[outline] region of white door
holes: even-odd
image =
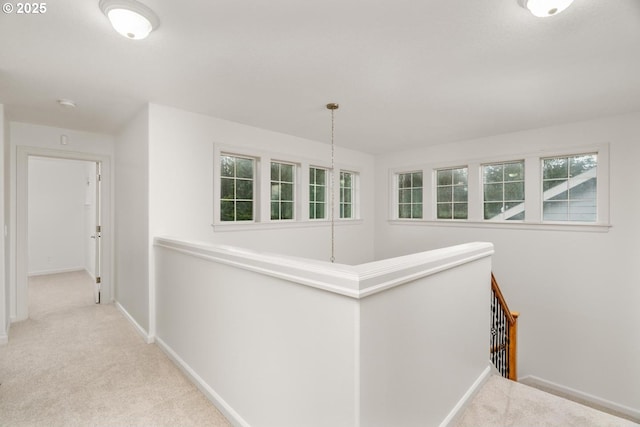
[[[101,303],[101,247],[102,233],[101,210],[101,162],[96,162],[96,175],[95,214],[96,219],[95,224],[95,231],[93,237],[95,240],[95,282],[94,293],[95,301],[97,304]]]

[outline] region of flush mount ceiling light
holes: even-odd
[[[107,16],[115,30],[120,34],[128,38],[137,40],[146,38],[150,32],[159,27],[159,20],[156,14],[149,8],[143,4],[135,0],[100,0],[99,5],[102,12]]]
[[[572,4],[573,0],[518,0],[521,6],[529,10],[535,17],[547,17],[559,14]]]

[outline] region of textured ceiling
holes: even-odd
[[[98,8],[98,0],[56,0],[49,2],[45,15],[0,14],[0,98],[11,120],[114,134],[148,101],[316,140],[328,142],[330,113],[323,107],[330,101],[342,105],[336,113],[336,144],[372,153],[379,153],[473,138],[640,110],[640,2],[636,0],[577,0],[566,12],[551,18],[537,19],[519,6],[517,0],[421,0],[325,0],[318,2],[283,0],[195,0],[189,1],[143,0],[161,18],[160,28],[143,41],[129,41],[116,33]],[[56,104],[58,98],[72,98],[79,106],[75,109],[64,109]]]

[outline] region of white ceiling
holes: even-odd
[[[329,140],[330,114],[324,104],[337,101],[342,106],[336,113],[336,144],[375,154],[635,111],[640,111],[640,0],[578,0],[565,12],[552,18],[535,18],[513,0],[325,0],[313,2],[300,0],[142,0],[158,14],[162,24],[145,41],[131,41],[116,33],[98,7],[98,0],[51,0],[44,15],[0,14],[0,98],[11,120],[114,134],[148,101],[325,142]],[[77,109],[63,109],[55,101],[61,97],[76,100]]]

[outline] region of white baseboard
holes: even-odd
[[[235,427],[251,427],[228,403],[205,382],[202,378],[161,339],[156,337],[155,341],[158,346],[183,372],[196,386],[218,409]]]
[[[84,267],[76,267],[74,268],[66,268],[46,270],[37,271],[28,273],[28,277],[56,274],[67,273],[81,271],[86,271]]]
[[[126,310],[120,303],[116,301],[114,305],[118,308],[134,327],[137,332],[141,335],[147,344],[151,344],[154,343],[154,337],[148,334],[146,330],[140,326],[137,322]]]
[[[628,407],[584,392],[549,381],[543,379],[532,375],[527,375],[518,380],[524,384],[529,385],[534,387],[538,386],[578,399],[600,407],[605,408],[618,413],[633,418],[636,422],[640,423],[640,410]]]
[[[463,396],[440,425],[440,427],[445,427],[453,424],[461,415],[482,386],[493,373],[491,363],[483,371],[481,374]]]

